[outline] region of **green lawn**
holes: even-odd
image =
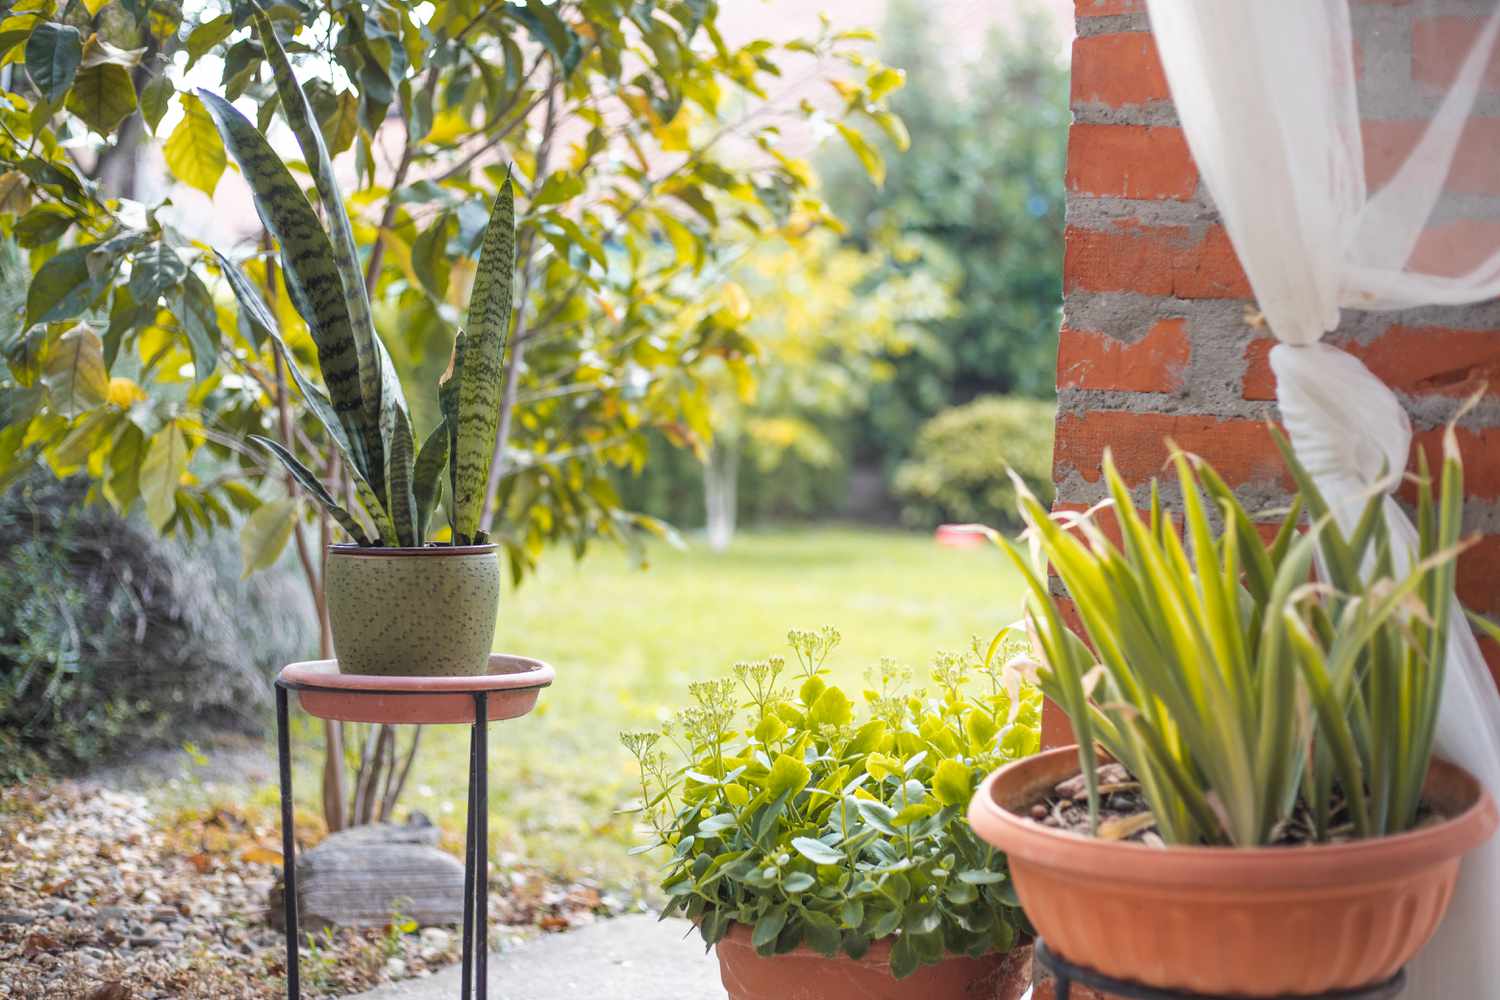
[[[735,661],[785,653],[786,629],[837,626],[844,639],[832,662],[837,675],[854,681],[884,656],[923,669],[936,649],[961,649],[973,635],[989,636],[1019,608],[1019,583],[995,549],[955,550],[939,546],[927,535],[821,528],[743,534],[728,553],[712,554],[698,544],[686,551],[655,547],[648,570],[634,569],[619,551],[598,549],[580,564],[561,551],[545,559],[537,575],[503,597],[495,649],[533,656],[553,664],[558,676],[533,715],[491,728],[491,837],[495,852],[514,852],[555,871],[593,874],[612,884],[633,882],[650,872],[650,863],[625,856],[632,836],[632,817],[615,814],[632,796],[634,764],[616,741],[620,729],[652,727],[684,704],[688,682],[720,675]],[[404,803],[461,832],[468,731],[455,726],[429,729]]]

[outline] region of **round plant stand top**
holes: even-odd
[[[556,675],[551,666],[534,658],[497,653],[491,655],[487,673],[473,676],[393,676],[339,673],[337,660],[304,661],[288,665],[278,674],[277,685],[296,692],[303,710],[314,716],[337,721],[395,724],[471,724],[476,720],[478,695],[483,692],[488,722],[510,719],[530,713],[542,688],[551,685]]]

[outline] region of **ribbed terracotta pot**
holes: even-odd
[[[485,674],[494,637],[500,587],[500,572],[495,545],[394,548],[335,545],[328,547],[324,586],[339,672],[393,676],[471,676]]]
[[[1030,985],[1030,946],[981,957],[951,956],[936,964],[923,966],[906,978],[896,979],[890,970],[891,939],[875,940],[864,957],[858,960],[842,955],[830,959],[804,946],[780,955],[764,957],[755,953],[751,928],[735,923],[715,947],[721,967],[721,978],[730,1000],[961,1000],[1020,1000]]]
[[[1330,845],[1260,848],[1168,847],[1106,841],[1042,826],[1021,815],[1059,782],[1079,773],[1077,746],[1050,751],[1010,764],[987,777],[970,801],[969,822],[982,838],[1004,851],[1024,910],[1050,950],[1069,961],[1114,977],[1160,988],[1251,997],[1315,994],[1372,985],[1393,976],[1432,936],[1450,901],[1463,855],[1483,843],[1497,828],[1495,801],[1466,770],[1435,760],[1423,789],[1427,801],[1450,819],[1397,836]]]

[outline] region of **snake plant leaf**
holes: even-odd
[[[359,546],[369,546],[370,542],[362,528],[350,512],[337,502],[318,479],[291,452],[278,442],[260,435],[250,435],[249,439],[265,448],[279,459],[302,488],[327,511]]]
[[[400,544],[406,546],[420,546],[423,540],[417,535],[416,504],[413,487],[413,466],[416,453],[412,428],[408,412],[404,406],[383,406],[380,416],[381,433],[386,445],[387,509],[390,513]],[[380,354],[385,355],[385,347],[377,340],[376,347]],[[388,355],[383,362],[390,365]]]
[[[333,405],[350,438],[360,440],[360,448],[350,453],[377,496],[385,493],[384,449],[378,419],[373,419],[362,395],[355,336],[329,239],[304,195],[285,166],[253,124],[221,97],[205,89],[198,92],[252,190],[257,209],[264,225],[281,247],[285,278],[295,306],[308,324],[318,350],[319,365]]]
[[[456,511],[457,470],[456,466],[459,388],[467,338],[465,331],[461,329],[456,333],[450,357],[449,365],[439,380],[438,387],[439,405],[444,418],[443,425],[449,434],[449,487],[448,502],[451,530],[454,543],[458,542]]]
[[[502,401],[505,355],[512,308],[515,255],[515,216],[514,193],[508,170],[495,202],[484,240],[469,307],[468,329],[472,342],[465,347],[462,369],[458,374],[457,449],[452,457],[455,473],[453,498],[457,540],[474,538],[481,529],[485,497],[496,440]]]
[[[437,425],[427,437],[418,453],[414,467],[413,480],[413,489],[416,505],[416,535],[419,540],[425,539],[429,522],[441,491],[441,475],[448,462],[450,446],[450,436],[446,419]]]
[[[394,527],[384,505],[376,496],[353,457],[355,448],[360,446],[358,440],[349,437],[327,396],[303,373],[282,337],[269,307],[241,268],[216,251],[216,255],[234,293],[247,323],[256,328],[259,339],[272,339],[293,380],[342,456],[349,470],[356,492],[385,544],[398,545]]]
[[[383,454],[388,485],[388,507],[397,523],[398,534],[411,511],[411,467],[413,451],[410,414],[395,367],[375,333],[368,294],[344,201],[321,131],[303,87],[298,83],[272,24],[264,12],[257,10],[253,19],[277,86],[283,113],[312,172],[327,223],[327,229],[354,340],[366,420],[378,424],[385,438],[386,451],[400,449],[400,457]]]

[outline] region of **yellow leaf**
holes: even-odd
[[[185,113],[165,143],[163,153],[168,168],[177,179],[212,197],[218,181],[225,168],[227,159],[222,140],[210,116],[199,98],[189,93],[181,93],[179,99]]]
[[[107,400],[109,404],[121,409],[127,409],[136,402],[145,400],[147,396],[140,386],[131,379],[123,377],[114,377],[109,380],[107,391]]]
[[[274,564],[284,549],[293,532],[296,516],[296,502],[288,498],[263,504],[247,519],[240,533],[240,541],[243,575],[247,577],[258,570],[268,568]]]
[[[256,863],[279,866],[284,862],[282,852],[261,846],[255,845],[244,850],[240,856],[240,860],[250,863]]]
[[[174,514],[176,490],[187,470],[189,450],[185,435],[177,422],[173,421],[152,437],[140,469],[139,479],[140,490],[145,500],[148,518],[158,531],[163,530]]]

